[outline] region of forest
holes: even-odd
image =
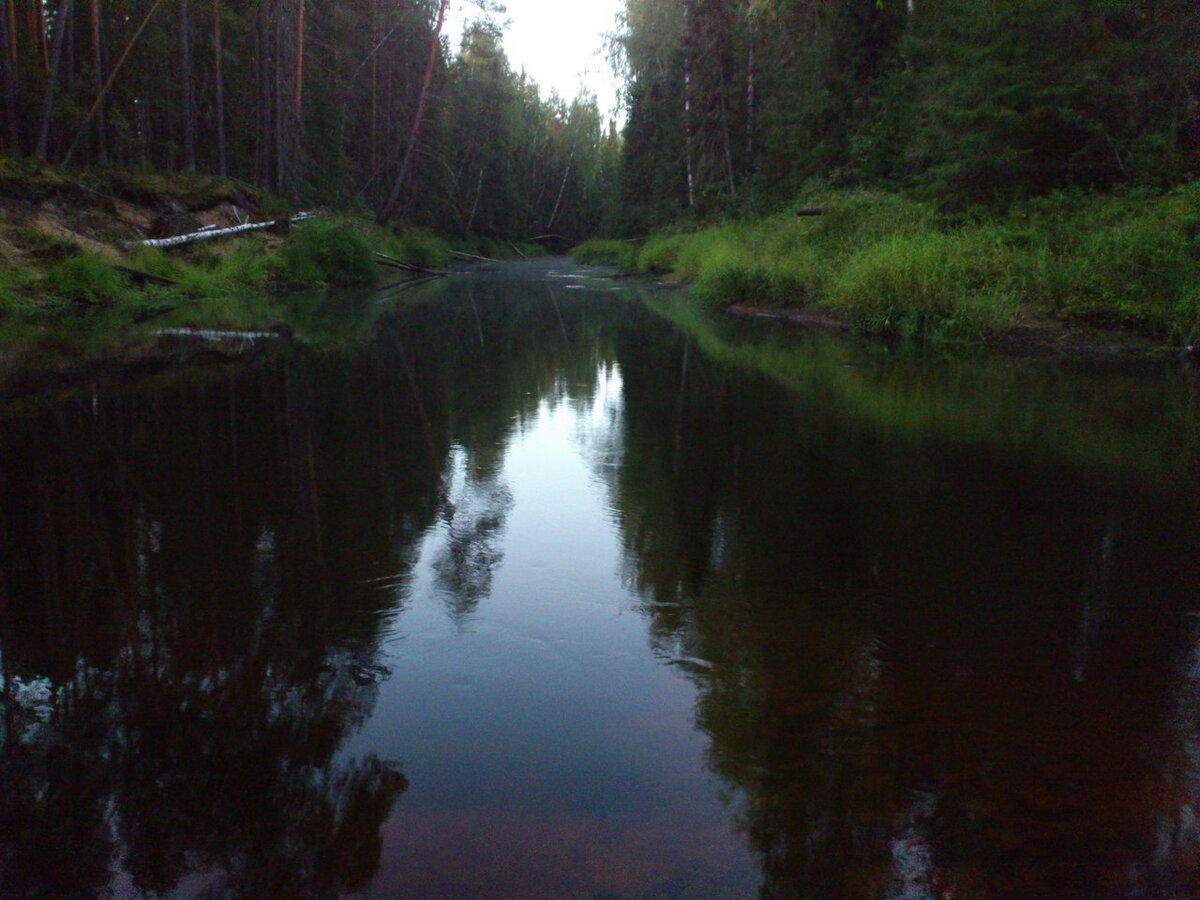
[[[1130,327],[1160,338],[1189,339],[1200,322],[1200,194],[1194,181],[1200,164],[1200,10],[1189,0],[630,0],[614,48],[627,85],[628,120],[622,143],[619,187],[607,224],[614,235],[650,237],[644,247],[593,243],[579,255],[643,271],[670,271],[695,283],[702,301],[815,306],[867,331],[935,332],[970,337],[1009,329],[1030,318]]]
[[[483,9],[454,49],[443,32],[449,0],[354,0],[336,3],[266,0],[4,0],[0,36],[3,46],[4,152],[66,167],[107,167],[207,174],[244,181],[298,205],[321,204],[343,210],[372,212],[381,224],[399,218],[452,234],[480,233],[521,239],[555,231],[580,237],[599,227],[599,192],[615,162],[616,136],[605,127],[593,98],[548,96],[507,61],[496,16]]]
[[[503,5],[483,2],[455,47],[446,28],[448,0],[364,0],[323,4],[292,0],[4,0],[0,17],[4,118],[0,190],[23,201],[60,193],[67,205],[92,204],[88,196],[181,194],[188,213],[231,196],[212,179],[253,189],[251,205],[266,210],[323,209],[359,222],[345,239],[359,266],[293,266],[284,280],[362,283],[373,278],[364,243],[416,263],[445,262],[445,241],[492,257],[579,245],[575,258],[693,282],[701,302],[813,308],[863,331],[986,337],[1034,321],[1132,329],[1156,339],[1189,342],[1200,327],[1200,15],[1193,0],[627,0],[604,44],[624,90],[618,122],[586,92],[571,100],[544,91],[505,56]],[[112,298],[127,286],[120,278],[57,276],[37,268],[0,277],[0,297],[45,292],[78,302]],[[262,284],[263,270],[199,274],[153,257],[136,267],[201,295]],[[37,252],[20,233],[8,233],[13,271]],[[148,237],[180,231],[188,221],[155,221]],[[37,219],[27,207],[5,217],[10,225]],[[307,244],[330,244],[328,229]]]

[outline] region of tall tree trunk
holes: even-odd
[[[750,28],[749,43],[747,65],[746,92],[746,107],[747,111],[746,128],[746,167],[752,167],[755,148],[755,123],[756,85],[755,81],[756,73],[756,50],[754,25],[751,21]]]
[[[691,118],[691,104],[692,86],[690,56],[690,46],[684,46],[684,114],[683,125],[685,137],[685,168],[687,188],[687,203],[689,210],[695,206],[694,174],[693,161],[693,142]],[[684,0],[683,4],[684,26],[684,33],[690,40],[690,20],[691,0]]]
[[[127,44],[97,96],[76,137],[64,158],[64,165],[68,165],[89,125],[143,33],[163,0],[154,0],[153,5]],[[149,121],[143,106],[139,106],[136,114],[138,134],[144,139],[148,138],[147,130]],[[143,164],[145,160],[143,148]]]
[[[101,165],[108,166],[109,160],[103,100],[103,43],[101,37],[101,23],[100,0],[91,0],[90,10],[91,14],[91,33],[93,53],[93,68],[94,82],[98,100],[96,114],[98,160]]]
[[[215,85],[215,108],[218,160],[218,174],[223,178],[228,175],[224,97],[223,56],[221,7],[220,0],[213,0],[214,81]]]
[[[258,100],[258,112],[256,180],[260,187],[269,187],[273,184],[272,149],[273,145],[271,124],[273,120],[273,114],[271,100],[270,59],[270,17],[269,0],[258,0],[257,52]]]
[[[30,0],[32,8],[36,11],[36,35],[43,59],[43,65],[48,74],[51,69],[51,55],[48,43],[47,32],[48,32],[45,3],[40,0]]]
[[[484,167],[480,169],[474,201],[470,217],[467,224],[466,231],[470,235],[476,218],[481,197],[484,175]]]
[[[377,215],[378,224],[385,226],[392,216],[400,200],[406,179],[412,163],[428,100],[428,96],[440,44],[440,38],[444,23],[449,0],[439,0],[436,24],[431,38],[430,49],[416,111],[403,161],[391,193]]]
[[[370,171],[375,172],[378,167],[378,77],[377,50],[379,28],[378,21],[378,0],[370,0],[371,32],[371,40],[373,49],[370,63],[371,67],[370,110]]]
[[[295,78],[293,102],[293,112],[297,120],[302,121],[303,101],[304,47],[305,9],[305,0],[296,0],[297,6],[297,19],[295,49]]]
[[[557,220],[563,198],[573,164],[574,154],[572,153],[565,170],[553,212],[547,225],[547,232],[552,232],[554,225]]]
[[[285,120],[287,104],[287,93],[285,81],[286,69],[284,47],[286,30],[283,19],[284,13],[283,4],[276,0],[272,0],[273,10],[272,24],[273,30],[275,63],[274,72],[274,161],[275,177],[274,190],[280,194],[286,194],[289,180],[288,161],[285,136]]]
[[[188,0],[179,0],[179,12],[182,88],[185,168],[187,172],[196,172],[196,151],[194,89],[192,80],[190,23]]]
[[[7,17],[6,28],[8,39],[9,61],[15,74],[18,63],[18,53],[19,39],[16,12],[17,0],[7,0],[4,5]]]
[[[0,52],[4,56],[0,63],[0,81],[4,100],[6,125],[5,139],[8,152],[15,156],[20,156],[19,124],[16,103],[15,62],[15,46],[16,38],[13,26],[16,17],[12,15],[14,0],[0,0],[3,6],[0,10]]]
[[[44,163],[47,159],[48,147],[53,115],[53,110],[66,33],[66,26],[73,10],[73,0],[63,0],[54,21],[55,30],[49,70],[49,75],[43,102],[42,119],[41,127],[35,155],[38,160]]]

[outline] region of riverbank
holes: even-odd
[[[576,248],[577,261],[617,265],[625,272],[655,273],[693,285],[693,295],[706,305],[797,311],[862,332],[1010,342],[1031,334],[1039,341],[1074,332],[1128,332],[1156,342],[1180,345],[1194,338],[1200,323],[1200,182],[1165,193],[1128,192],[1117,195],[1059,194],[1014,206],[1006,211],[945,216],[929,204],[895,194],[866,191],[824,192],[803,197],[804,210],[823,214],[799,216],[793,211],[762,219],[725,222],[695,231],[656,234],[645,242],[595,241]]]
[[[114,170],[61,170],[0,157],[0,377],[6,385],[81,371],[127,359],[131,365],[176,358],[178,341],[160,342],[161,334],[197,329],[235,332],[276,332],[323,340],[329,316],[320,314],[320,297],[335,289],[368,289],[394,281],[397,273],[379,268],[374,254],[383,253],[406,264],[433,269],[449,269],[455,252],[494,256],[540,253],[540,248],[483,238],[453,240],[416,227],[379,228],[368,216],[320,209],[304,222],[289,224],[295,212],[280,200],[241,183],[207,176]],[[139,245],[144,241],[262,222],[278,222],[277,227],[163,250]],[[208,341],[204,353],[222,355],[221,341]]]

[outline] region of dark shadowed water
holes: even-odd
[[[245,367],[207,367],[136,383],[110,383],[0,412],[0,896],[338,896],[1185,896],[1200,884],[1200,613],[1196,384],[1179,367],[977,357],[848,343],[705,318],[680,307],[678,296],[575,275],[569,264],[551,261],[469,273],[390,303],[351,297],[300,329],[312,343],[270,352]]]

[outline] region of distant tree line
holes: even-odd
[[[675,219],[682,213],[767,209],[791,202],[814,177],[836,184],[876,185],[921,191],[950,206],[1000,202],[1068,186],[1108,188],[1120,183],[1170,184],[1196,174],[1200,144],[1200,10],[1194,0],[627,0],[623,26],[614,40],[615,59],[625,70],[629,116],[621,165],[621,227],[632,231]]]
[[[397,216],[448,231],[477,231],[515,238],[554,232],[582,234],[597,227],[605,171],[616,173],[617,143],[590,96],[566,103],[512,70],[502,48],[500,30],[485,17],[467,29],[460,52],[454,54],[442,32],[448,0],[0,0],[0,50],[4,152],[56,164],[151,168],[235,177],[299,202],[369,207],[382,222]]]

